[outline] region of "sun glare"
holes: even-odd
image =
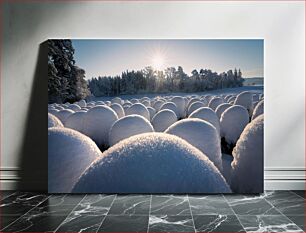
[[[153,56],[152,59],[152,64],[153,68],[157,70],[161,70],[165,64],[165,60],[161,55],[157,54]]]

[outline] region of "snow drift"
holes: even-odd
[[[261,100],[256,106],[253,112],[252,119],[253,120],[260,115],[264,113],[264,100]]]
[[[84,171],[97,157],[101,155],[100,151],[92,140],[86,136],[74,130],[69,129],[65,128],[57,128],[53,127],[48,129],[48,192],[55,193],[70,193],[73,186],[80,176]]]
[[[165,109],[160,111],[156,114],[155,114],[152,120],[152,124],[156,132],[162,132],[164,131],[171,125],[177,121],[177,116],[173,111],[168,109]]]
[[[221,137],[223,137],[228,144],[235,144],[243,130],[248,123],[249,121],[249,117],[247,109],[243,107],[238,105],[235,105],[225,110],[221,117],[220,123],[221,129]]]
[[[187,119],[181,120],[170,126],[165,132],[169,134],[175,135],[185,140],[195,147],[202,151],[222,172],[222,167],[221,148],[220,143],[219,134],[214,126],[208,122],[200,119],[191,119]]]
[[[216,129],[219,135],[220,133],[220,121],[215,112],[210,108],[206,107],[202,107],[193,112],[189,117],[190,118],[198,118],[206,121],[212,124]]]
[[[48,128],[55,127],[63,127],[63,125],[61,121],[55,116],[50,113],[48,113]]]
[[[148,120],[150,120],[150,115],[148,109],[142,104],[140,103],[136,103],[132,105],[127,109],[126,110],[126,115],[135,115],[133,114],[139,115],[144,117]]]
[[[126,138],[139,134],[151,132],[154,132],[153,126],[151,124],[147,119],[141,116],[137,115],[128,115],[116,121],[112,126],[110,130],[109,137],[109,141],[111,146]]]
[[[234,160],[231,164],[232,168],[231,181],[231,186],[233,191],[241,193],[258,193],[263,192],[263,154],[264,150],[263,145],[264,121],[263,115],[260,115],[250,123],[246,127],[240,137],[233,151]]]
[[[84,117],[84,128],[83,130],[85,135],[89,136],[91,139],[95,141],[100,148],[104,148],[108,146],[109,144],[108,139],[109,135],[109,131],[113,123],[117,120],[118,120],[118,116],[114,110],[107,106],[97,106],[93,108],[92,108],[88,111]]]
[[[149,133],[134,136],[122,141],[109,149],[86,170],[73,188],[73,192],[80,193],[168,193],[227,193],[231,192],[224,178],[211,161],[200,151],[185,141],[175,136],[162,133]]]

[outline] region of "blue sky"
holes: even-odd
[[[240,68],[244,77],[263,77],[264,61],[263,40],[168,40],[87,40],[82,39],[78,40],[71,40],[75,49],[75,60],[77,65],[86,70],[86,78],[108,75],[112,76],[121,74],[122,71],[129,70],[139,70],[147,66],[152,66],[160,70],[171,66],[178,67],[180,64],[188,75],[194,69],[208,68],[219,73],[231,69]]]

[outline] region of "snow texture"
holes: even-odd
[[[148,110],[150,115],[150,121],[151,121],[156,113],[156,110],[152,107],[147,107]]]
[[[136,103],[132,105],[126,110],[126,115],[135,115],[133,114],[139,115],[144,117],[148,120],[150,120],[150,114],[148,110],[143,104],[140,103]]]
[[[116,113],[119,119],[125,116],[125,113],[123,108],[120,104],[116,103],[111,104],[110,106]]]
[[[264,100],[261,100],[256,106],[253,112],[252,119],[253,120],[260,115],[264,113]]]
[[[220,105],[225,102],[223,100],[223,99],[219,97],[216,97],[212,98],[209,102],[208,108],[209,107],[214,110]]]
[[[222,167],[221,150],[219,134],[214,126],[210,123],[206,121],[199,119],[193,118],[195,119],[184,119],[177,122],[169,127],[165,132],[169,134],[175,135],[185,140],[192,145],[200,150],[218,167],[220,171],[222,171]]]
[[[178,113],[178,118],[185,118],[186,116],[186,101],[184,97],[178,96],[176,96],[171,99],[171,102],[175,103],[176,107],[177,105]]]
[[[78,193],[176,193],[230,193],[231,191],[225,179],[211,161],[200,151],[185,141],[175,136],[162,133],[149,133],[134,136],[120,142],[103,153],[83,174],[73,188],[73,192]]]
[[[110,130],[109,137],[109,141],[111,146],[112,146],[122,140],[135,135],[144,133],[153,132],[154,132],[153,126],[151,124],[147,119],[139,115],[128,115],[116,121],[112,126]]]
[[[212,124],[216,129],[219,135],[220,133],[220,121],[216,114],[211,108],[207,107],[202,107],[193,112],[189,117],[190,118],[198,118],[206,121]]]
[[[96,142],[99,147],[104,147],[109,145],[108,139],[109,135],[109,131],[114,122],[118,119],[118,117],[115,111],[109,107],[107,106],[96,106],[88,111],[84,117],[84,134],[88,136],[93,140]]]
[[[48,128],[55,127],[64,127],[62,123],[57,117],[50,113],[48,113]]]
[[[84,118],[86,114],[86,112],[84,111],[81,111],[74,113],[70,115],[67,119],[65,123],[65,127],[76,130],[77,131],[83,133],[84,127]]]
[[[170,110],[172,110],[176,115],[178,119],[179,117],[179,111],[176,104],[172,102],[166,102],[161,106],[160,111],[163,110],[167,109]]]
[[[168,109],[165,109],[160,111],[155,115],[154,116],[152,120],[152,124],[156,132],[164,132],[166,129],[177,121],[177,116],[173,111]]]
[[[61,120],[61,121],[64,125],[66,120],[71,114],[75,113],[74,111],[69,109],[64,109],[66,110],[61,110],[58,112],[54,113],[55,116],[60,120]]]
[[[199,101],[195,102],[194,102],[189,106],[188,111],[188,116],[193,112],[198,109],[202,107],[205,107],[205,104]]]
[[[245,91],[243,92],[241,92],[237,97],[234,103],[236,105],[240,105],[244,107],[248,110],[249,114],[249,116],[252,116],[253,106],[253,94],[251,92]]]
[[[233,151],[234,160],[231,164],[232,168],[231,183],[232,190],[239,193],[259,193],[263,192],[263,154],[264,150],[263,146],[264,120],[263,115],[260,115],[250,123],[246,127],[240,137]]]
[[[229,144],[235,144],[243,130],[248,123],[249,121],[249,117],[247,109],[242,106],[238,105],[235,105],[225,110],[221,117],[220,123],[221,129],[221,137],[224,137],[226,142]]]
[[[215,111],[217,116],[218,116],[219,119],[221,119],[221,116],[226,109],[232,106],[233,105],[228,103],[224,103],[222,104],[217,107]]]
[[[74,185],[81,175],[85,170],[95,159],[101,155],[100,151],[96,145],[91,139],[84,135],[74,130],[69,129],[65,128],[58,128],[54,127],[48,129],[48,192],[53,193],[69,193]]]

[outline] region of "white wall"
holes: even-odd
[[[46,175],[46,131],[45,110],[40,106],[47,106],[46,98],[47,90],[44,60],[38,59],[39,51],[41,56],[45,54],[45,49],[39,50],[39,44],[50,38],[242,38],[263,38],[265,43],[265,164],[266,188],[293,189],[304,189],[305,159],[304,155],[305,83],[305,39],[304,2],[298,2],[187,2],[140,2],[105,2],[101,1],[81,2],[69,2],[63,3],[16,3],[5,3],[3,10],[3,30],[1,72],[1,171],[1,188],[12,188],[23,182],[23,188],[45,189]],[[32,93],[39,93],[39,98]]]

